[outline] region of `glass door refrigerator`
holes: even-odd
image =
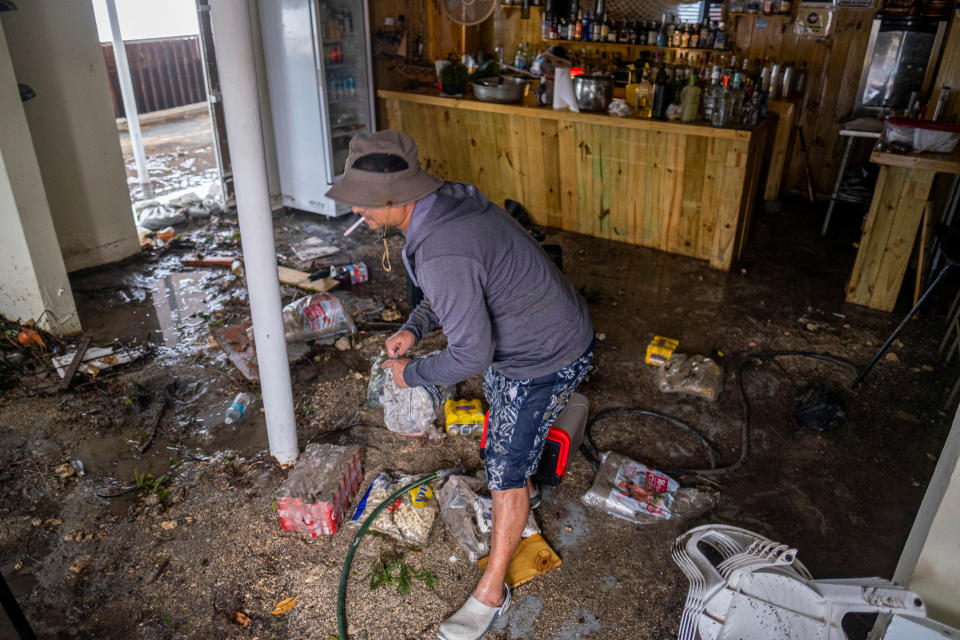
[[[374,102],[368,8],[367,0],[269,0],[259,2],[260,23],[282,195],[285,206],[329,216],[341,215],[350,209],[326,198],[324,194],[343,173],[350,139],[359,133],[375,131]]]

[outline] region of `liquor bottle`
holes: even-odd
[[[715,65],[713,67],[709,83],[703,94],[702,107],[702,119],[708,122],[712,122],[712,118],[720,85],[719,86],[720,71],[719,67]]]
[[[582,26],[582,40],[587,41],[592,41],[592,25],[593,21],[591,18],[589,11],[585,11],[583,15]]]
[[[621,44],[628,44],[630,41],[630,35],[633,30],[632,24],[623,20],[620,24],[620,28],[617,35],[617,42]]]
[[[682,54],[679,61],[673,68],[673,75],[671,79],[670,104],[678,105],[682,105],[682,94],[684,86],[684,72]]]
[[[606,41],[612,43],[616,43],[620,23],[616,22],[616,20],[611,19],[610,22],[606,38]]]
[[[681,35],[680,42],[680,47],[685,48],[689,48],[691,35],[687,25],[684,25]]]
[[[602,25],[604,18],[603,13],[595,12],[591,25],[591,41],[595,42],[600,40],[602,33]]]
[[[666,14],[663,14],[662,19],[658,33],[657,38],[656,45],[660,47],[664,47],[669,46],[668,33],[668,26],[666,20]]]
[[[675,47],[680,47],[681,39],[681,29],[680,25],[676,23],[676,18],[672,17],[672,25],[671,42],[670,46]]]
[[[647,26],[648,29],[647,34],[647,46],[659,46],[658,37],[659,27],[655,21],[650,21]]]
[[[715,35],[714,38],[713,49],[726,49],[726,33],[723,29],[719,27],[718,23],[715,20],[713,30]]]
[[[582,10],[578,12],[574,24],[574,40],[582,40],[583,38],[582,32],[583,26],[583,14]]]
[[[610,22],[605,15],[601,25],[601,32],[599,40],[604,42],[608,40],[610,28]]]
[[[729,126],[730,116],[730,112],[732,108],[732,98],[728,89],[728,77],[724,77],[721,85],[719,85],[714,95],[714,102],[711,122],[713,127],[722,128]]]
[[[692,29],[690,34],[689,41],[689,47],[694,49],[699,48],[700,33],[701,29],[699,24],[695,24]]]
[[[670,101],[668,79],[666,70],[664,64],[661,63],[656,76],[654,84],[653,111],[653,117],[662,120],[666,120],[666,112]]]
[[[639,118],[652,119],[653,111],[654,88],[651,77],[652,72],[650,68],[649,63],[645,63],[642,77],[636,90],[636,106]]]
[[[631,45],[635,45],[642,44],[640,41],[640,35],[642,32],[645,39],[646,32],[641,25],[640,20],[631,24],[631,28],[629,30],[629,34],[628,41]]]
[[[792,7],[791,0],[780,0],[778,9],[778,13],[785,14],[790,14]]]
[[[682,103],[681,121],[685,123],[690,123],[695,122],[698,118],[700,104],[701,90],[697,83],[697,77],[695,73],[691,72],[688,85],[683,88],[681,105]]]
[[[541,30],[541,40],[547,40],[552,39],[551,30],[551,25],[552,21],[548,17],[547,13],[545,11],[542,15]]]
[[[637,107],[637,90],[639,86],[637,75],[639,74],[635,64],[630,64],[628,68],[628,77],[625,89],[625,97],[626,103],[632,107]]]

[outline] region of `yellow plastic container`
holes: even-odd
[[[650,365],[657,366],[662,366],[669,360],[679,344],[678,340],[673,339],[660,336],[655,336],[652,341],[648,344],[646,351],[645,362]]]
[[[484,415],[482,404],[479,399],[470,400],[458,399],[446,400],[445,406],[446,430],[449,435],[460,435],[481,436],[483,431]]]

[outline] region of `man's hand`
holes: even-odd
[[[414,334],[407,330],[401,330],[389,337],[386,341],[386,348],[388,357],[393,358],[397,358],[397,356],[405,356],[409,350],[416,344],[417,340]]]
[[[382,365],[384,369],[388,369],[392,370],[394,379],[398,387],[402,389],[410,388],[409,387],[402,376],[407,365],[412,360],[409,358],[399,358],[385,361]]]

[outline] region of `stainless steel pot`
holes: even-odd
[[[607,75],[581,75],[574,78],[574,92],[580,109],[587,111],[605,111],[612,100],[613,86],[612,78]]]
[[[482,101],[506,104],[521,102],[526,92],[529,80],[525,78],[513,77],[490,77],[473,82],[474,95],[477,99]]]

